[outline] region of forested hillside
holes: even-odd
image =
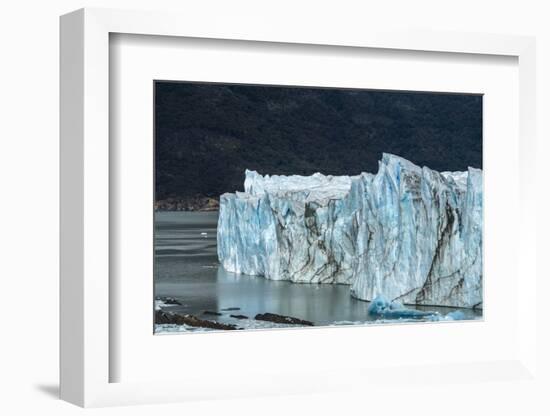
[[[282,87],[155,82],[155,128],[156,200],[216,198],[223,193],[242,189],[245,169],[252,169],[264,174],[294,174],[309,175],[316,172],[337,175],[353,175],[363,171],[376,172],[382,152],[393,153],[436,170],[465,170],[468,166],[482,168],[482,96],[469,95]]]

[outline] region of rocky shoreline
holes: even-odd
[[[254,319],[259,320],[277,323],[284,324],[300,325],[307,326],[314,326],[313,322],[293,317],[281,315],[270,313],[264,313],[262,314],[257,314]]]
[[[311,327],[320,325],[314,322],[291,316],[267,312],[248,316],[240,313],[241,307],[235,307],[198,311],[191,313],[182,312],[177,308],[182,305],[178,300],[170,297],[162,297],[155,300],[155,333],[162,334],[172,332],[203,332],[215,330],[240,330]],[[479,318],[468,318],[463,311],[457,309],[453,311],[444,313],[432,310],[418,310],[406,308],[401,302],[387,300],[382,295],[371,302],[364,318],[352,321],[335,321],[330,325],[361,325],[387,323],[454,321],[460,321]]]
[[[155,313],[155,324],[164,324],[187,325],[193,327],[207,328],[211,329],[230,330],[235,330],[237,329],[236,325],[228,324],[224,324],[214,321],[201,319],[193,315],[188,314],[182,315],[174,313],[165,312],[161,310],[157,310]]]
[[[219,199],[215,198],[197,195],[199,196],[183,198],[168,198],[155,201],[154,207],[156,211],[187,211],[210,212],[219,211]]]
[[[197,328],[228,330],[240,330],[245,329],[235,324],[219,322],[213,319],[227,315],[238,320],[251,320],[248,316],[229,312],[240,311],[239,307],[224,308],[220,311],[204,310],[201,315],[210,317],[208,320],[191,314],[182,314],[175,312],[163,310],[163,308],[182,304],[172,298],[156,299],[155,312],[155,324],[160,325],[170,325],[187,326]],[[313,322],[294,317],[272,313],[261,313],[255,315],[252,320],[257,321],[261,321],[292,326],[314,326]]]
[[[198,328],[225,330],[240,330],[245,329],[233,324],[227,324],[207,319],[202,319],[194,315],[188,314],[181,314],[157,310],[155,313],[155,324],[160,325],[168,324],[181,326],[183,325]],[[265,321],[277,324],[309,326],[314,326],[313,322],[293,317],[269,313],[257,314],[253,319],[257,321]],[[241,320],[245,320],[249,319],[246,315],[235,315],[231,314],[230,317]],[[205,310],[204,315],[211,315],[220,316],[223,314]]]

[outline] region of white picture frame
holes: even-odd
[[[222,390],[208,380],[186,379],[167,382],[111,382],[110,366],[119,358],[110,348],[110,309],[114,308],[109,279],[112,263],[109,252],[110,226],[110,172],[113,168],[109,153],[109,36],[113,33],[292,44],[437,52],[442,54],[503,55],[517,58],[519,69],[519,207],[517,243],[518,267],[523,273],[517,297],[519,326],[517,353],[505,360],[456,364],[451,361],[434,366],[419,362],[413,378],[432,379],[442,372],[466,380],[471,372],[484,371],[486,377],[502,377],[519,381],[536,377],[536,321],[529,318],[536,314],[535,291],[537,274],[535,257],[536,202],[533,182],[530,177],[535,161],[535,42],[533,38],[503,35],[415,32],[385,32],[374,30],[331,31],[312,23],[305,32],[299,25],[281,28],[275,24],[244,19],[240,22],[218,20],[208,22],[188,15],[100,9],[83,9],[61,17],[61,356],[61,398],[81,406],[97,406],[177,401],[213,397],[233,397],[277,393],[321,392],[347,388],[348,383],[371,384],[376,380],[402,375],[398,369],[370,368],[368,377],[348,368],[330,369],[332,382],[320,382],[318,373],[270,374],[269,380],[235,383]],[[295,331],[302,337],[308,337],[307,331]]]

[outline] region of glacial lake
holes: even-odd
[[[375,319],[366,313],[369,303],[351,298],[348,285],[318,284],[300,284],[283,281],[274,281],[255,276],[241,275],[225,271],[218,263],[216,233],[218,212],[155,212],[155,299],[173,298],[182,305],[163,305],[163,311],[195,315],[200,318],[235,324],[245,328],[265,328],[270,326],[257,326],[253,319],[256,314],[267,312],[311,321],[317,326],[374,323]],[[466,319],[480,319],[482,311],[460,308]],[[413,307],[420,310],[437,311],[443,316],[457,308],[434,307]],[[186,329],[162,325],[156,327],[156,332],[182,331]],[[252,319],[242,320],[232,318],[231,314],[244,315]],[[222,315],[204,315],[205,311],[217,312]]]

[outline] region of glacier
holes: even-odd
[[[332,176],[319,173],[309,176],[264,176],[254,171],[245,171],[244,192],[226,193],[221,196],[217,233],[218,260],[226,271],[298,283],[326,283],[350,285],[350,294],[358,299],[370,301],[381,295],[393,302],[415,305],[431,305],[457,307],[482,307],[482,206],[483,178],[481,169],[470,168],[463,172],[438,172],[427,167],[420,167],[401,157],[386,153],[380,159],[378,173],[361,173],[355,176]]]

